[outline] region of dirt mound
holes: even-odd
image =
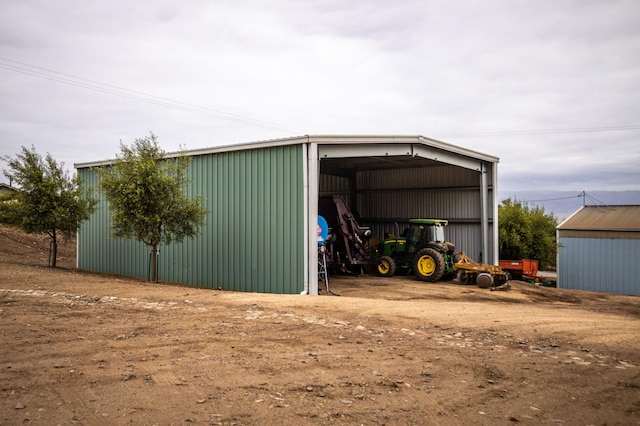
[[[7,260],[15,263],[42,266],[47,266],[50,246],[50,239],[47,235],[39,234],[27,234],[15,228],[0,224],[0,254]],[[60,234],[58,246],[57,265],[62,268],[73,268],[76,264],[76,249],[75,238],[67,240]]]

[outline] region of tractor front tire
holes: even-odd
[[[382,256],[380,259],[380,263],[377,267],[377,272],[379,276],[386,277],[390,277],[394,275],[396,270],[396,266],[395,262],[392,257],[386,256]]]
[[[471,284],[471,281],[473,281],[466,272],[467,271],[462,270],[458,270],[457,275],[457,280],[458,284],[465,285]]]
[[[487,273],[479,273],[476,278],[476,282],[480,288],[488,288],[493,286],[494,282],[493,276],[491,274]]]
[[[435,282],[441,279],[444,273],[445,268],[443,255],[435,249],[429,248],[423,248],[414,256],[414,272],[417,278],[422,281]]]

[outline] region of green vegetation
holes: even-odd
[[[16,158],[2,157],[8,164],[10,170],[3,170],[4,174],[18,185],[18,192],[0,204],[0,222],[17,227],[30,234],[47,234],[50,239],[49,266],[56,267],[58,242],[58,233],[69,239],[79,229],[80,223],[88,218],[95,208],[96,202],[89,194],[81,189],[79,176],[70,177],[63,169],[64,163],[57,163],[48,152],[44,159],[33,147],[29,150],[23,146]]]
[[[529,207],[521,202],[507,198],[498,206],[499,226],[499,247],[500,259],[533,259],[538,260],[540,270],[556,264],[557,245],[555,232],[558,221],[554,215],[545,213],[544,207]]]
[[[121,143],[121,154],[112,166],[99,169],[100,180],[99,184],[108,202],[115,236],[135,238],[148,246],[153,254],[157,253],[159,243],[167,244],[173,241],[180,242],[186,237],[192,238],[202,224],[207,211],[203,207],[203,197],[196,197],[192,200],[182,192],[188,182],[187,173],[189,158],[185,156],[179,156],[175,158],[165,158],[165,152],[159,148],[156,135],[151,135],[141,139],[136,139],[130,147]],[[157,256],[152,254],[150,281],[157,282]]]

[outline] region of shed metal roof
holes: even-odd
[[[0,193],[6,194],[15,193],[18,191],[18,188],[14,187],[4,183],[0,183]]]
[[[331,145],[335,146],[377,144],[399,145],[406,144],[428,147],[429,151],[405,152],[405,156],[418,155],[431,159],[434,163],[447,157],[447,153],[453,154],[460,158],[466,157],[470,159],[494,163],[498,163],[500,158],[464,148],[419,135],[305,135],[293,137],[214,147],[167,153],[167,157],[172,157],[184,154],[190,156],[202,155],[225,152],[307,143],[316,143],[320,145]],[[107,165],[112,164],[114,160],[107,160],[79,163],[74,164],[76,169]],[[372,160],[372,157],[363,153],[362,163],[368,168],[375,168],[368,162],[375,161],[379,169],[381,160]],[[405,162],[404,167],[410,167]],[[353,168],[353,160],[350,160]],[[359,156],[353,154],[350,156]]]
[[[609,231],[623,231],[640,232],[640,205],[618,205],[616,206],[584,206],[563,222],[556,228],[559,230]]]

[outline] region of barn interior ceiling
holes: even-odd
[[[329,175],[347,177],[356,172],[398,169],[421,168],[440,166],[443,165],[436,161],[419,157],[405,155],[403,156],[365,157],[331,158],[321,159],[320,164],[320,173]]]

